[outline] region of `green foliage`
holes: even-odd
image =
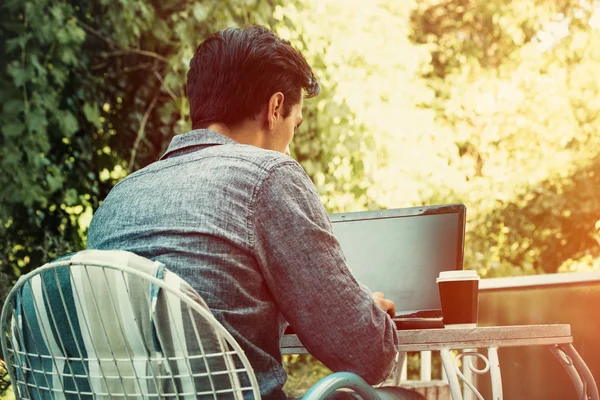
[[[408,161],[398,164],[393,172],[387,170],[398,147],[416,144],[416,137],[408,136],[432,113],[418,106],[433,93],[417,75],[426,54],[423,48],[410,43],[406,30],[409,8],[402,4],[393,5],[386,2],[368,2],[337,0],[325,2],[304,1],[276,9],[275,15],[280,21],[279,32],[304,51],[324,85],[323,93],[316,99],[306,102],[307,123],[303,125],[293,144],[292,150],[314,181],[328,210],[334,212],[391,207],[392,191],[406,193],[406,184],[414,182],[411,175],[400,181],[388,179],[390,173],[399,176],[397,169],[407,172],[414,169]],[[408,193],[409,200],[420,200],[415,193]],[[394,38],[385,41],[381,37]]]
[[[10,386],[10,380],[6,366],[6,365],[0,358],[0,399],[2,399],[6,396],[8,395],[8,390]]]
[[[28,0],[2,2],[0,58],[7,61],[0,69],[0,96],[3,104],[0,115],[0,167],[5,173],[0,176],[0,239],[5,250],[0,256],[0,267],[6,275],[0,297],[4,298],[9,285],[21,274],[61,254],[80,249],[85,246],[85,231],[92,212],[116,182],[128,173],[152,162],[165,150],[172,136],[190,129],[188,105],[184,88],[188,63],[198,43],[209,34],[223,27],[256,23],[275,27],[280,22],[272,16],[277,2],[254,1],[200,2],[181,0],[155,2],[126,0],[91,2]],[[342,127],[320,136],[323,144],[313,143],[310,148],[299,146],[297,154],[313,177],[346,159],[347,151],[352,155],[355,168],[336,183],[337,192],[347,189],[349,182],[361,178],[361,142],[356,139],[354,149],[341,147],[335,137],[345,134]],[[316,129],[327,131],[329,115],[345,114],[344,122],[352,119],[349,106],[335,101],[335,83],[324,84],[324,95],[319,103],[309,103],[308,119],[314,136]],[[355,197],[363,197],[367,185],[363,182],[351,187]]]
[[[321,97],[307,103],[307,122],[293,144],[293,152],[314,180],[329,211],[343,211],[453,202],[466,202],[468,209],[466,265],[489,277],[557,271],[562,263],[571,263],[583,256],[597,257],[599,244],[593,237],[600,207],[588,170],[592,171],[600,149],[598,137],[598,85],[593,71],[598,71],[599,31],[588,24],[594,11],[576,2],[536,2],[458,0],[390,3],[337,1],[297,3],[276,9],[279,31],[301,47],[327,85]]]
[[[189,112],[184,87],[188,63],[202,38],[223,27],[256,23],[275,27],[281,22],[272,15],[277,3],[260,1],[194,2],[179,0],[166,2],[112,1],[75,3],[67,1],[28,0],[24,2],[6,2],[2,4],[3,58],[8,60],[1,71],[0,95],[2,99],[0,163],[3,171],[0,182],[4,189],[0,194],[0,235],[6,250],[0,257],[0,265],[12,278],[65,252],[81,249],[85,244],[85,230],[91,214],[113,185],[125,175],[154,161],[164,152],[172,136],[190,129]],[[307,102],[308,128],[303,134],[296,153],[311,175],[322,183],[325,174],[347,164],[350,156],[352,168],[344,172],[334,184],[337,193],[351,192],[347,204],[355,198],[364,198],[368,182],[363,181],[362,154],[367,148],[364,141],[355,139],[353,146],[342,146],[337,137],[347,135],[343,124],[353,119],[349,107],[335,99],[335,83],[325,83],[321,102]],[[330,114],[341,115],[341,126],[329,132]],[[311,141],[310,136],[319,136],[319,141]]]
[[[557,271],[560,265],[586,255],[598,257],[598,241],[593,238],[595,222],[600,219],[598,195],[595,184],[600,144],[597,133],[600,128],[599,87],[594,73],[600,66],[600,31],[590,23],[594,11],[577,2],[541,2],[536,4],[511,1],[484,2],[476,0],[467,2],[459,0],[447,2],[432,1],[419,3],[412,16],[413,40],[429,47],[433,66],[422,73],[437,91],[428,107],[437,110],[436,123],[441,131],[452,137],[454,151],[450,152],[445,169],[454,173],[454,179],[438,183],[437,192],[449,185],[468,206],[469,214],[466,259],[466,267],[478,269],[482,276],[503,276]]]
[[[270,25],[304,51],[324,86],[321,97],[306,102],[305,121],[291,150],[316,183],[329,212],[459,201],[469,205],[468,263],[487,276],[557,270],[561,263],[595,253],[596,193],[586,185],[598,152],[599,88],[594,75],[600,61],[599,31],[588,24],[594,12],[575,2],[525,4],[508,0],[489,2],[476,0],[432,1],[398,4],[357,2],[352,8],[342,1],[319,3],[306,0],[283,4],[247,1],[202,3],[179,0],[157,4],[133,1],[80,3],[28,0],[2,3],[2,58],[7,61],[0,69],[1,124],[0,175],[0,236],[5,249],[0,264],[11,278],[59,254],[84,247],[86,221],[110,188],[124,175],[153,161],[163,152],[172,135],[190,129],[184,86],[187,63],[200,39],[220,27],[256,22]],[[567,35],[552,33],[556,26],[568,26]],[[574,218],[584,208],[580,221]]]
[[[580,168],[568,177],[546,179],[527,192],[518,194],[512,202],[500,203],[478,223],[486,229],[473,230],[470,237],[471,243],[469,247],[479,255],[479,260],[472,262],[477,266],[488,269],[490,275],[507,275],[530,274],[539,271],[546,272],[588,270],[597,269],[600,256],[600,239],[599,232],[600,210],[598,206],[598,200],[600,193],[600,164],[596,161]],[[583,258],[583,263],[575,262]]]
[[[305,55],[322,85],[321,94],[315,99],[307,100],[304,104],[304,122],[291,146],[292,156],[301,163],[315,184],[327,209],[331,212],[352,208],[365,208],[372,200],[366,195],[370,179],[365,167],[366,159],[365,155],[373,152],[372,135],[358,135],[366,130],[363,124],[356,120],[355,115],[347,101],[340,93],[340,84],[336,77],[344,63],[339,52],[323,52],[322,49],[330,44],[330,40],[317,22],[321,14],[326,14],[328,10],[316,10],[310,2],[294,2],[276,8],[274,15],[277,23],[274,27],[282,37],[288,40]]]
[[[303,396],[307,390],[324,377],[333,372],[309,354],[295,354],[293,355],[283,355],[283,365],[288,375],[288,379],[284,387],[284,391],[289,398],[299,398]]]
[[[116,1],[84,2],[28,0],[1,2],[0,7],[0,58],[7,61],[0,66],[0,127],[0,187],[0,239],[5,250],[0,255],[0,266],[11,282],[20,274],[63,253],[80,249],[85,245],[85,230],[91,214],[113,185],[127,173],[153,161],[165,150],[172,135],[189,129],[187,102],[183,93],[187,63],[203,37],[222,27],[250,23],[270,24],[273,4],[261,1],[189,2],[184,0],[163,2]]]
[[[63,252],[83,246],[76,217],[91,202],[83,195],[93,191],[93,181],[80,171],[86,169],[92,144],[88,135],[82,134],[89,128],[80,117],[79,103],[87,88],[88,76],[84,56],[80,56],[86,33],[76,24],[77,10],[65,3],[51,4],[45,0],[23,2],[7,1],[0,5],[0,25],[2,29],[0,59],[8,61],[0,66],[0,97],[3,103],[0,114],[0,168],[3,172],[0,176],[0,236],[4,250],[0,256],[0,266],[11,282],[21,269],[32,263],[39,263]],[[73,198],[72,192],[82,196]]]

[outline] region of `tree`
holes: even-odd
[[[598,29],[589,23],[595,10],[579,2],[549,2],[527,3],[512,1],[436,1],[422,2],[413,14],[413,41],[430,46],[432,65],[424,74],[437,92],[429,107],[437,109],[437,122],[453,138],[455,150],[448,159],[448,166],[463,177],[449,181],[469,208],[469,229],[466,247],[468,267],[478,269],[483,276],[493,276],[556,271],[563,262],[586,255],[599,255],[595,223],[600,219],[598,198],[593,185],[597,157],[600,150],[597,133],[599,128],[598,86],[594,73],[600,66]]]
[[[209,34],[223,27],[258,23],[279,29],[288,28],[295,43],[310,53],[310,59],[323,83],[323,92],[317,101],[307,101],[306,121],[293,151],[319,187],[330,210],[366,207],[370,201],[366,195],[369,184],[366,156],[373,147],[372,136],[360,137],[365,125],[356,122],[349,105],[338,98],[336,81],[321,67],[328,62],[319,56],[320,49],[306,44],[311,40],[292,23],[288,11],[275,1],[228,1],[196,2],[181,0],[158,2],[128,0],[91,2],[32,0],[22,1],[10,0],[0,4],[0,56],[8,62],[0,67],[0,95],[3,105],[0,114],[0,167],[4,173],[0,175],[0,237],[5,250],[0,256],[0,268],[6,275],[0,293],[2,300],[12,280],[59,255],[84,248],[86,229],[92,214],[112,187],[125,175],[154,161],[166,148],[172,136],[189,130],[190,124],[184,87],[187,64],[199,42]]]
[[[115,183],[126,174],[153,161],[166,147],[171,136],[189,128],[184,86],[187,63],[202,38],[221,27],[252,23],[271,24],[274,3],[261,1],[193,2],[182,0],[155,2],[133,0],[88,2],[34,0],[10,1],[0,3],[0,58],[8,61],[0,66],[0,97],[2,101],[0,116],[0,186],[0,236],[4,250],[0,255],[0,268],[13,281],[15,277],[64,253],[85,247],[85,231],[92,213]]]
[[[198,44],[209,34],[224,27],[254,24],[279,27],[285,15],[272,15],[279,2],[238,0],[203,2],[180,0],[157,2],[128,0],[91,2],[33,0],[21,1],[11,0],[0,4],[1,57],[9,62],[0,66],[0,97],[3,101],[0,116],[0,186],[0,239],[5,250],[0,255],[0,268],[13,281],[17,276],[58,256],[84,247],[86,231],[92,214],[112,187],[124,176],[154,161],[165,151],[172,136],[190,130],[188,104],[184,88],[188,64]],[[354,120],[349,107],[336,99],[335,83],[325,80],[323,94],[317,102],[307,101],[308,115],[296,152],[302,164],[318,183],[326,173],[340,174],[350,153],[354,167],[351,173],[345,171],[335,183],[336,191],[351,189],[350,199],[364,197],[366,184],[362,179],[366,172],[361,166],[361,142],[355,140],[353,149],[339,144],[338,136],[347,134],[340,129],[327,129],[335,124],[329,114],[341,115],[344,121]],[[286,16],[286,24],[296,33],[296,28]],[[304,40],[301,33],[294,37],[299,44]],[[331,210],[335,201],[330,195]]]
[[[282,34],[304,50],[325,86],[323,94],[313,102],[307,102],[309,119],[293,143],[293,150],[317,186],[325,204],[330,212],[385,208],[409,204],[420,201],[418,190],[414,184],[414,163],[407,155],[420,139],[419,127],[432,125],[434,113],[419,106],[434,94],[419,75],[422,63],[428,55],[423,47],[409,42],[409,30],[410,2],[394,3],[379,1],[368,2],[339,0],[326,2],[308,1],[288,4],[277,9],[275,14],[282,22],[277,26]],[[398,157],[398,146],[408,150]],[[405,196],[400,203],[395,193]],[[392,171],[385,168],[390,165],[395,166]]]

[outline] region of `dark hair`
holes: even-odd
[[[216,32],[199,45],[190,63],[190,69],[187,75],[187,90],[193,129],[204,128],[214,121],[232,125],[256,116],[266,104],[273,93],[280,92],[284,93],[284,107],[282,114],[284,118],[288,116],[292,106],[299,103],[304,88],[307,97],[313,97],[319,94],[320,86],[313,73],[312,69],[299,51],[293,48],[289,42],[281,39],[269,29],[261,26],[252,26],[244,28],[229,28]]]

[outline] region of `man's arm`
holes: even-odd
[[[375,293],[376,302],[370,293],[356,281],[347,266],[341,247],[333,234],[331,224],[314,186],[298,163],[291,161],[279,164],[273,168],[256,193],[251,210],[251,220],[256,236],[253,241],[253,248],[273,297],[287,320],[292,326],[309,352],[334,371],[348,371],[357,373],[371,384],[379,383],[387,377],[395,360],[397,339],[395,325],[389,316],[377,305],[378,301],[386,311],[392,306]]]

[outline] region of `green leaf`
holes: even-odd
[[[102,128],[102,124],[100,121],[100,111],[99,107],[95,104],[86,102],[83,107],[84,115],[87,121],[91,123],[98,129]]]
[[[205,6],[198,2],[195,2],[193,8],[193,15],[197,22],[203,22],[207,18],[209,10],[209,7]]]
[[[48,188],[51,193],[56,191],[62,188],[64,180],[63,176],[58,175],[58,172],[54,171],[46,175],[46,180],[48,184]]]
[[[17,115],[24,111],[24,103],[23,99],[12,99],[14,100],[9,100],[4,103],[3,107],[3,111],[5,116],[8,114]]]
[[[15,138],[19,136],[23,133],[25,127],[24,124],[20,123],[11,123],[4,125],[2,128],[2,133],[8,138]]]
[[[65,137],[70,138],[79,128],[79,124],[76,118],[71,112],[66,111],[61,113],[60,112],[59,122],[62,132],[61,132]]]
[[[29,57],[29,62],[34,66],[38,77],[43,79],[44,83],[45,82],[45,78],[47,74],[47,70],[41,65],[37,56],[33,55],[33,56]]]
[[[78,59],[74,52],[72,48],[68,47],[62,47],[59,52],[59,59],[64,63],[68,65],[74,65],[78,64]]]
[[[85,31],[74,23],[75,22],[70,22],[68,25],[69,32],[71,36],[73,42],[77,43],[78,44],[83,43],[87,36]]]
[[[169,42],[170,37],[171,33],[171,30],[165,20],[158,20],[155,24],[154,28],[152,29],[152,33],[154,37],[163,42]]]
[[[32,33],[27,33],[29,34],[22,35],[15,38],[10,39],[6,41],[6,49],[7,53],[13,52],[14,50],[25,47],[28,41],[32,38]]]
[[[68,77],[68,72],[66,69],[60,68],[54,68],[51,70],[51,74],[58,85],[58,86],[62,87],[66,81],[67,75]]]
[[[59,6],[55,6],[51,8],[51,13],[54,17],[57,22],[63,22],[64,19],[63,8]]]
[[[39,108],[34,108],[27,114],[26,123],[27,127],[30,132],[36,132],[40,133],[45,131],[48,122],[46,118],[45,114],[43,110]]]
[[[27,73],[27,69],[22,68],[21,64],[17,62],[13,62],[8,66],[7,71],[12,78],[14,83],[16,87],[22,87],[28,79],[29,77]]]
[[[63,45],[68,43],[71,41],[71,37],[70,33],[65,27],[58,29],[56,33],[57,42]]]
[[[65,193],[64,197],[64,201],[67,206],[70,206],[75,205],[79,203],[79,197],[77,191],[74,189],[68,189]]]

